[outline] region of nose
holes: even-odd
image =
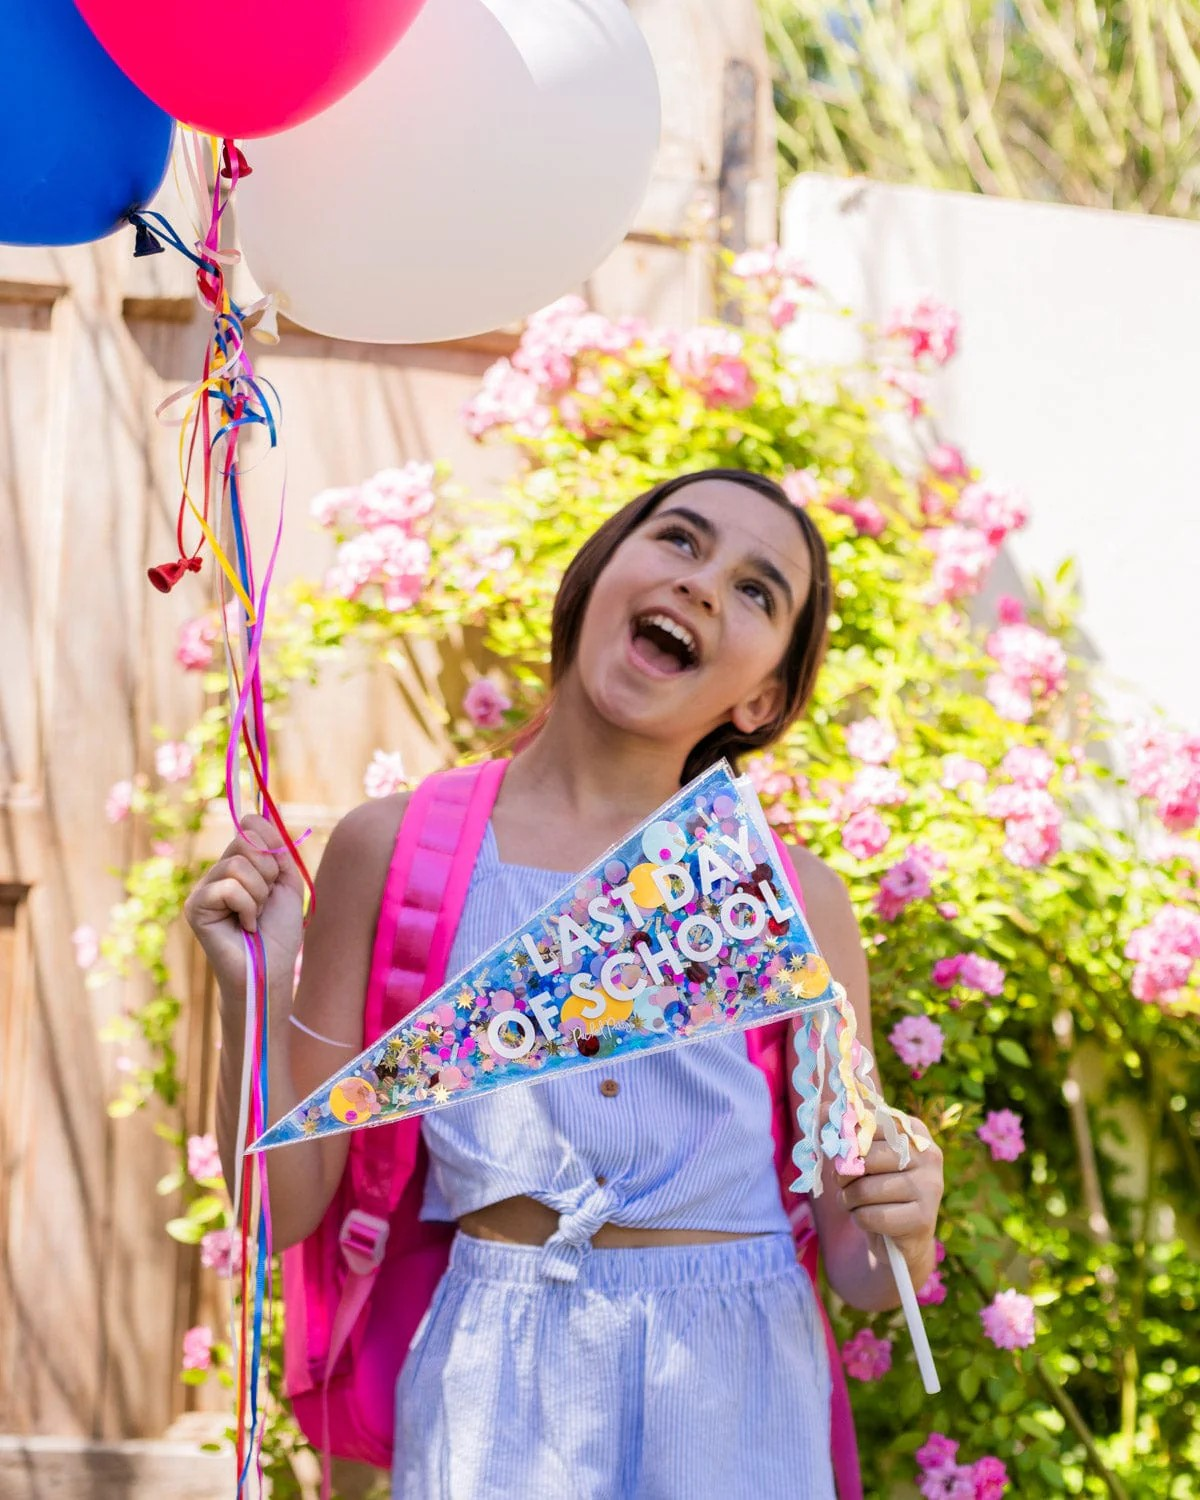
[[[675,586],[677,592],[710,615],[716,613],[718,594],[713,580],[706,575],[704,571],[698,570],[687,577],[679,579]]]

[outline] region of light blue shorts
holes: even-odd
[[[591,1250],[575,1282],[550,1281],[539,1275],[540,1248],[484,1242],[460,1233],[426,1318],[415,1336],[398,1383],[393,1500],[835,1500],[830,1453],[830,1379],[823,1330],[811,1284],[786,1233],[709,1245]]]

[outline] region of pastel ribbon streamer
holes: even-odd
[[[798,1138],[792,1158],[799,1171],[792,1191],[818,1196],[822,1193],[821,1154],[833,1160],[840,1175],[854,1177],[865,1174],[865,1158],[877,1133],[881,1133],[898,1158],[901,1171],[911,1162],[911,1148],[926,1151],[931,1141],[904,1112],[891,1109],[874,1085],[874,1058],[857,1037],[857,1018],[843,986],[834,982],[832,1010],[835,1019],[830,1027],[830,1008],[794,1034],[797,1061],[793,1074],[797,1103]],[[885,1234],[884,1243],[926,1394],[937,1394],[941,1388],[908,1265],[896,1243]],[[818,1133],[817,1124],[824,1083],[824,1063],[827,1049],[833,1064],[829,1072],[831,1100],[828,1119]]]

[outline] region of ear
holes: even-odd
[[[784,686],[778,677],[772,677],[762,684],[753,695],[735,705],[730,715],[731,722],[741,734],[751,734],[773,719],[782,707],[784,691]]]

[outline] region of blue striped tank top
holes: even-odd
[[[606,1222],[632,1227],[713,1230],[751,1234],[789,1231],[774,1166],[769,1090],[761,1071],[749,1060],[744,1033],[738,1032],[495,1093],[424,1117],[421,1130],[431,1158],[421,1218],[450,1221],[506,1198],[524,1195],[542,1202],[560,1215],[557,1230],[543,1250],[543,1274],[572,1281],[597,1229]],[[472,876],[446,973],[454,975],[551,900],[570,879],[569,873],[501,863],[489,821]]]

